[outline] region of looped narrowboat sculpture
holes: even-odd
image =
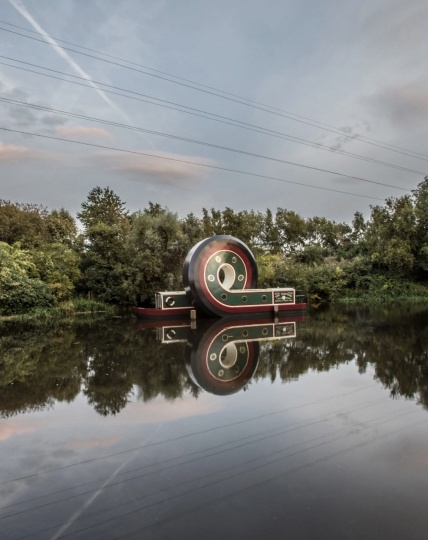
[[[276,315],[280,312],[300,312],[306,309],[306,304],[297,302],[295,288],[280,288],[256,289],[258,274],[256,261],[250,249],[238,239],[228,235],[217,235],[199,242],[189,252],[184,263],[183,276],[184,291],[157,292],[156,297],[156,308],[133,308],[134,313],[139,317],[159,318],[168,318],[178,316],[189,316],[194,319],[199,315],[211,317],[229,317],[259,314],[265,316],[269,314]]]

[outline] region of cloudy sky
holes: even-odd
[[[203,207],[264,210],[280,207],[293,210],[305,217],[317,215],[349,223],[357,210],[369,215],[370,205],[382,203],[386,197],[400,196],[415,188],[428,172],[428,68],[428,4],[422,0],[266,0],[121,0],[0,0],[0,198],[78,211],[91,188],[110,186],[133,211],[146,207],[149,201],[160,203],[183,216],[192,211],[199,215]]]

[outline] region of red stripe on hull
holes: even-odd
[[[192,308],[191,307],[187,307],[172,309],[146,308],[135,307],[131,309],[135,315],[142,318],[157,318],[155,319],[164,318],[169,318],[188,316]]]
[[[189,315],[192,308],[191,307],[187,307],[172,309],[146,308],[135,307],[131,309],[135,315],[142,318],[151,318],[155,319],[164,318],[171,318],[187,316]],[[262,306],[248,306],[236,307],[231,314],[258,314],[256,313],[265,314],[275,314],[274,306],[270,305],[266,305]],[[298,304],[278,304],[278,312],[291,311],[304,311],[308,308],[306,303],[300,303]]]

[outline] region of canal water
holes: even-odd
[[[33,539],[216,539],[220,538],[355,539],[423,539],[427,536],[428,446],[428,306],[404,306],[396,309],[336,307],[309,311],[306,317],[282,320],[198,321],[192,326],[167,320],[160,329],[131,319],[85,320],[44,326],[3,325],[0,330],[0,536],[4,540]]]

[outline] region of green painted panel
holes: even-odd
[[[210,289],[214,297],[220,302],[228,306],[262,305],[269,305],[273,304],[273,297],[271,292],[262,290],[253,292],[243,290],[242,292],[230,291],[224,290],[221,286],[217,286]]]
[[[184,291],[174,292],[168,292],[158,293],[161,297],[162,301],[161,305],[163,309],[167,309],[187,307],[191,307],[192,305],[189,299]]]

